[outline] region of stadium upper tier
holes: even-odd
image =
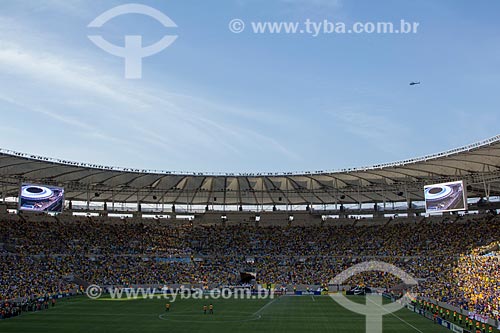
[[[0,189],[3,197],[18,196],[20,184],[25,182],[60,186],[64,187],[67,200],[143,203],[162,203],[200,205],[299,205],[303,204],[320,205],[343,203],[356,203],[414,201],[423,201],[423,185],[465,179],[470,197],[500,196],[500,134],[492,138],[473,144],[444,152],[418,158],[366,167],[329,171],[270,173],[209,173],[175,172],[112,167],[54,159],[0,149]]]

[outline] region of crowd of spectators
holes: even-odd
[[[497,241],[487,246],[478,248],[467,255],[461,255],[456,265],[453,270],[452,279],[457,282],[458,294],[457,292],[451,302],[460,307],[465,308],[473,312],[484,314],[488,314],[492,313],[498,315],[500,312],[500,253],[499,249],[500,245]]]
[[[12,300],[0,302],[0,319],[5,319],[15,317],[19,315],[23,312],[35,312],[49,309],[49,307],[55,307],[57,301],[55,300],[60,296],[68,296],[71,294],[69,292],[64,294],[56,293],[58,294],[45,294],[44,296],[25,298],[19,299],[14,301]]]
[[[480,313],[497,317],[500,309],[500,264],[498,245],[500,238],[500,219],[495,216],[469,217],[446,219],[437,223],[424,220],[418,223],[390,224],[382,226],[315,226],[261,227],[244,225],[224,226],[173,226],[126,223],[96,223],[89,219],[78,222],[45,222],[3,221],[0,225],[0,303],[14,299],[27,300],[77,287],[75,280],[93,284],[122,286],[152,284],[200,284],[214,286],[240,284],[240,272],[255,272],[259,283],[270,283],[282,286],[306,285],[325,286],[339,273],[355,264],[370,260],[377,260],[394,264],[419,280],[418,294]],[[345,284],[369,286],[389,289],[402,282],[389,273],[371,272],[350,278]]]

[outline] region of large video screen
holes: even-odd
[[[453,182],[437,184],[424,186],[424,191],[426,210],[427,213],[445,212],[467,210],[467,196],[463,181],[457,181]]]
[[[43,212],[62,212],[64,204],[64,189],[60,187],[42,185],[26,184],[22,184],[19,199],[19,210]]]

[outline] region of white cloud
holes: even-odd
[[[409,127],[399,123],[394,119],[380,112],[374,111],[369,113],[356,108],[341,108],[334,112],[327,112],[336,119],[337,123],[336,128],[345,130],[359,138],[364,139],[367,143],[376,145],[381,151],[388,152],[393,152],[395,148],[400,148],[401,142],[406,141],[401,138],[409,136]]]
[[[89,137],[115,143],[122,147],[139,151],[141,146],[153,146],[165,153],[186,160],[190,155],[201,149],[206,154],[217,156],[235,156],[246,157],[248,151],[276,154],[287,159],[296,159],[297,156],[276,139],[258,128],[246,127],[247,119],[264,122],[278,122],[277,117],[253,110],[244,110],[192,96],[174,93],[162,87],[152,87],[141,81],[126,81],[120,75],[114,76],[107,74],[101,62],[90,55],[85,55],[77,59],[70,57],[64,47],[55,48],[49,53],[29,39],[31,35],[26,26],[16,26],[0,18],[1,22],[10,29],[9,33],[4,32],[0,23],[0,35],[4,36],[0,43],[0,71],[8,78],[0,81],[1,101],[19,106],[26,111],[49,117],[64,126],[65,131],[75,130],[71,137],[76,143],[79,135],[82,141]],[[25,41],[21,38],[6,38],[13,36],[28,36]],[[23,31],[22,35],[15,34],[14,31]],[[36,38],[43,40],[43,35]]]
[[[117,89],[112,86],[110,80],[95,71],[92,67],[86,66],[72,62],[68,62],[59,57],[48,53],[34,52],[9,43],[0,42],[0,66],[2,66],[4,71],[30,76],[35,79],[48,83],[82,90],[97,96],[110,99],[119,102],[129,103],[137,106],[141,106],[140,100],[131,98],[125,89]]]

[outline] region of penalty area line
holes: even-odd
[[[394,313],[393,312],[389,312],[383,307],[369,299],[366,300],[376,305],[382,309],[384,311],[385,311],[392,316],[396,318],[405,324],[412,328],[416,331],[420,333],[424,333],[422,331],[405,320],[401,318]]]
[[[268,307],[275,302],[278,298],[275,298],[273,299],[267,303],[255,312],[254,311],[253,315],[258,315]]]

